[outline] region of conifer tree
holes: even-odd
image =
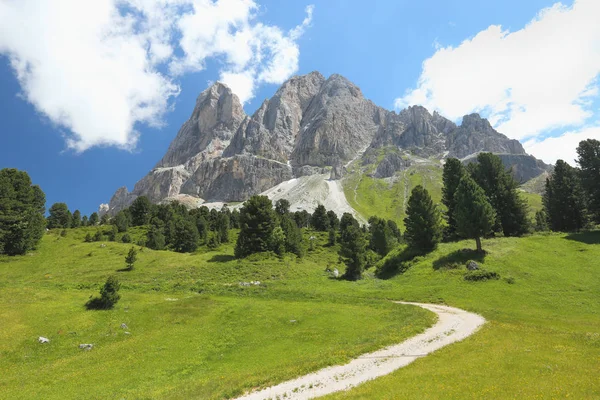
[[[369,224],[370,240],[369,247],[378,254],[383,257],[397,244],[397,240],[393,234],[389,226],[385,220],[377,217],[371,217],[369,220]]]
[[[475,239],[478,252],[482,252],[481,238],[491,232],[493,228],[495,220],[495,212],[485,193],[470,176],[466,175],[462,178],[455,194],[455,218],[457,226],[457,233],[463,237]]]
[[[198,248],[199,237],[196,225],[191,219],[178,216],[174,222],[173,240],[172,245],[174,250],[181,253],[188,252],[193,252]]]
[[[133,202],[129,208],[129,211],[131,215],[131,219],[132,226],[139,226],[146,225],[149,221],[151,217],[152,205],[149,200],[146,196],[138,196]]]
[[[323,205],[319,204],[316,208],[311,218],[311,225],[315,230],[325,232],[329,230],[330,226],[330,221],[328,216],[327,211]]]
[[[290,207],[290,202],[286,199],[279,199],[275,204],[275,210],[277,214],[281,216],[286,214],[289,213]]]
[[[120,233],[125,232],[128,230],[129,224],[129,219],[127,215],[124,211],[119,211],[116,215],[113,220],[114,225],[115,225]]]
[[[84,227],[88,226],[88,217],[84,215],[82,218],[81,222],[81,226],[85,226]]]
[[[99,221],[99,217],[97,213],[95,212],[90,215],[88,223],[89,226],[95,226],[97,225]]]
[[[66,204],[64,203],[55,203],[50,207],[49,211],[49,215],[47,221],[48,228],[52,229],[56,229],[63,228],[61,229],[69,228],[71,224],[71,215]]]
[[[407,215],[404,220],[405,226],[405,237],[408,244],[413,249],[424,252],[428,252],[434,250],[441,239],[442,235],[442,230],[440,213],[434,204],[427,190],[418,184],[412,191],[408,202]]]
[[[153,221],[147,234],[146,246],[151,249],[158,250],[164,250],[166,243],[163,227],[164,224],[158,219],[155,221]]]
[[[462,177],[465,173],[465,170],[460,160],[453,158],[448,158],[444,164],[443,173],[442,204],[444,204],[446,208],[446,215],[447,225],[444,236],[447,240],[451,240],[457,238],[456,229],[456,223],[454,215],[455,205],[454,196]]]
[[[364,268],[366,264],[366,247],[367,243],[363,233],[360,228],[352,224],[343,231],[342,236],[340,252],[339,253],[342,260],[346,265],[346,270],[344,274],[344,278],[352,281],[361,279]]]
[[[502,231],[505,236],[519,236],[527,233],[529,229],[528,210],[527,202],[520,195],[517,189],[519,185],[513,178],[509,171],[506,170],[500,158],[492,153],[480,153],[477,157],[477,164],[471,164],[469,169],[474,180],[484,191],[490,203],[496,212],[495,231]]]
[[[126,267],[126,269],[130,271],[134,269],[134,266],[137,259],[137,252],[135,248],[131,247],[125,259]]]
[[[79,210],[75,210],[72,215],[71,226],[73,228],[77,228],[81,226],[81,214]]]
[[[585,194],[582,188],[577,170],[562,160],[557,160],[552,176],[546,180],[545,192],[543,198],[544,207],[547,214],[550,229],[554,231],[561,231],[565,232],[578,231],[582,229],[587,225],[588,221],[586,210]]]
[[[218,237],[220,243],[229,243],[229,232],[230,222],[229,217],[227,212],[220,211],[218,215],[216,221],[216,227],[215,231]]]
[[[586,194],[587,200],[588,210],[595,222],[600,224],[600,141],[593,139],[588,139],[580,142],[577,150],[578,158],[577,162],[580,167],[581,184]]]
[[[290,214],[286,214],[281,217],[280,225],[285,235],[285,248],[287,252],[293,253],[300,257],[304,255],[303,241],[302,232],[295,222],[292,218]]]
[[[235,249],[235,257],[241,258],[254,253],[268,251],[270,248],[271,237],[276,224],[276,219],[271,200],[265,196],[253,196],[246,201],[240,211],[240,231]]]

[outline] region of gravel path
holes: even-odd
[[[365,382],[390,373],[409,364],[415,360],[452,343],[462,340],[476,332],[486,321],[483,317],[460,309],[441,305],[403,302],[395,302],[399,304],[415,305],[438,314],[438,322],[424,332],[401,343],[368,354],[364,354],[345,365],[328,367],[313,373],[258,391],[250,393],[238,398],[238,400],[293,399],[310,399],[326,395],[334,392],[346,390]]]

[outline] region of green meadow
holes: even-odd
[[[259,253],[241,261],[233,258],[233,243],[212,251],[202,246],[194,255],[142,249],[133,271],[122,271],[129,245],[118,243],[84,243],[85,234],[95,228],[68,229],[66,238],[53,231],[45,236],[38,250],[25,256],[0,258],[0,398],[15,399],[113,398],[134,399],[218,399],[235,397],[252,388],[264,387],[326,366],[343,363],[359,355],[401,341],[433,325],[436,316],[416,307],[393,304],[390,299],[448,304],[481,314],[488,321],[479,332],[459,343],[452,344],[393,373],[330,398],[375,399],[555,398],[600,399],[600,231],[576,234],[542,234],[519,238],[484,239],[485,257],[466,250],[475,247],[471,241],[443,244],[434,252],[405,264],[400,261],[401,247],[388,255],[387,264],[395,266],[380,280],[370,268],[362,281],[350,282],[334,279],[326,269],[344,269],[337,256],[337,247],[327,247],[327,235],[306,231],[304,237],[317,236],[315,248],[300,259]],[[121,280],[121,299],[113,310],[89,311],[83,306],[111,274]],[[475,282],[465,280],[465,262],[474,258],[485,270],[497,272],[501,278]],[[129,233],[135,238],[144,235],[144,228],[132,228]],[[50,343],[38,344],[38,335],[50,338]],[[87,343],[95,345],[89,352],[78,347]]]

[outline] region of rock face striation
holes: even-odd
[[[365,98],[358,87],[339,74],[326,78],[316,71],[306,75],[293,77],[283,84],[271,99],[265,100],[252,116],[246,115],[237,96],[224,84],[216,83],[201,93],[190,117],[183,125],[164,156],[151,171],[136,184],[130,193],[125,186],[117,190],[103,211],[113,214],[126,207],[136,198],[145,195],[154,203],[185,198],[195,205],[205,201],[238,202],[295,177],[327,173],[334,179],[340,179],[348,163],[361,157],[364,151],[370,157],[381,149],[393,146],[395,153],[387,153],[373,175],[378,178],[389,177],[410,165],[410,161],[396,153],[402,152],[426,158],[456,157],[463,159],[483,150],[501,154],[524,180],[546,167],[527,154],[519,142],[508,138],[494,130],[488,121],[475,114],[464,116],[461,126],[420,106],[412,106],[398,113],[381,108]]]

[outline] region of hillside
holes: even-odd
[[[600,393],[593,371],[600,369],[600,264],[600,233],[554,234],[484,240],[485,258],[459,250],[474,247],[470,241],[440,245],[437,251],[416,259],[406,272],[378,280],[369,271],[364,281],[350,282],[331,279],[325,268],[341,268],[335,248],[326,247],[326,235],[305,231],[305,238],[316,234],[318,245],[302,259],[256,255],[240,261],[233,258],[231,243],[211,252],[203,246],[193,255],[143,249],[133,272],[121,272],[129,245],[117,243],[83,243],[84,235],[95,228],[69,229],[65,238],[54,231],[44,237],[40,249],[31,255],[11,258],[0,256],[0,316],[4,322],[0,327],[0,362],[2,395],[8,398],[39,398],[142,397],[215,399],[235,396],[252,387],[261,387],[311,371],[412,336],[433,322],[429,315],[415,307],[392,305],[389,299],[449,304],[483,315],[489,322],[474,336],[415,362],[412,366],[333,398],[464,398],[466,393],[475,398],[598,398]],[[111,311],[86,311],[83,305],[111,273],[122,281],[122,300]],[[500,274],[501,280],[466,282],[464,264],[472,256],[485,268]],[[77,347],[84,342],[95,344],[89,352]],[[129,233],[138,238],[145,229],[136,227]],[[37,343],[37,336],[49,337],[50,344]],[[387,256],[393,260],[400,249]],[[243,283],[258,280],[258,285]]]

